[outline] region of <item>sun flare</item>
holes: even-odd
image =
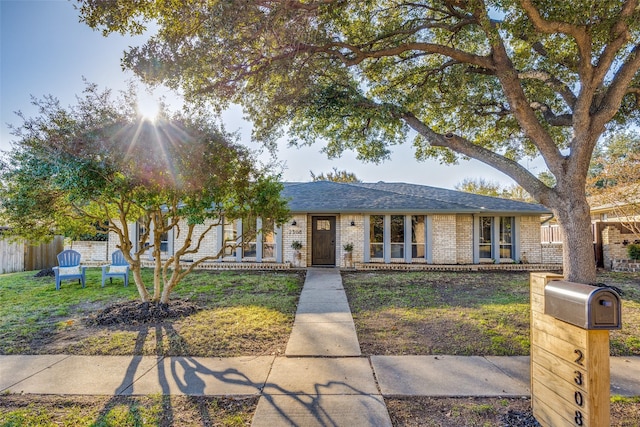
[[[138,112],[142,117],[144,119],[153,122],[157,121],[160,111],[160,107],[159,102],[149,95],[143,96],[138,100],[137,107]]]

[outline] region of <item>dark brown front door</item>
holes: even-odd
[[[320,216],[316,217],[312,217],[312,265],[327,266],[335,266],[336,260],[335,248],[336,234],[336,218],[327,216]]]

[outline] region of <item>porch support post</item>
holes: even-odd
[[[500,252],[500,217],[494,215],[493,219],[492,234],[492,251],[494,260],[496,264],[499,264],[501,255]]]
[[[243,230],[242,221],[243,220],[239,219],[236,222],[236,231],[237,235],[235,253],[236,262],[240,263],[241,261],[242,263],[243,251],[243,243],[242,236]]]
[[[256,221],[256,262],[261,263],[263,255],[263,238],[264,234],[262,228],[262,218],[258,217]]]
[[[224,244],[224,217],[223,220],[220,224],[216,226],[217,248],[218,253],[222,248]],[[219,257],[214,261],[218,262],[222,262],[223,261],[224,253],[222,253],[220,257]]]
[[[383,251],[384,263],[388,264],[391,263],[391,215],[384,215],[384,222],[383,245]]]
[[[412,215],[404,215],[404,246],[405,262],[410,264],[412,261]]]
[[[426,253],[426,262],[433,265],[433,223],[431,214],[430,215],[425,216],[425,231]]]
[[[276,226],[274,230],[275,244],[275,253],[276,263],[283,263],[283,231],[282,226]]]

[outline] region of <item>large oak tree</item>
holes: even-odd
[[[590,0],[568,1],[546,0],[205,0],[171,1],[79,0],[82,21],[105,32],[140,33],[144,30],[157,31],[145,45],[126,51],[123,63],[149,82],[162,82],[181,90],[191,100],[208,98],[241,104],[255,125],[255,137],[272,143],[285,130],[301,145],[323,139],[328,156],[336,156],[346,149],[355,150],[362,159],[379,160],[389,156],[389,146],[404,141],[412,129],[417,136],[414,142],[417,157],[453,162],[460,158],[475,158],[507,174],[554,213],[565,231],[564,259],[565,275],[570,281],[595,282],[595,268],[585,183],[592,153],[600,137],[611,128],[638,123],[640,116],[640,9],[637,0]],[[542,156],[557,185],[548,187],[517,161],[524,156]]]

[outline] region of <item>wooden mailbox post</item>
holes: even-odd
[[[562,280],[563,276],[547,273],[531,273],[531,384],[533,415],[543,426],[556,427],[566,426],[577,427],[601,427],[610,425],[610,378],[609,355],[609,330],[592,330],[579,327],[545,314],[545,285],[552,280]]]

